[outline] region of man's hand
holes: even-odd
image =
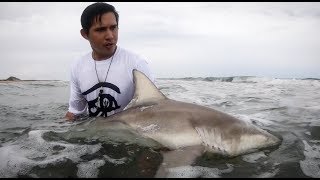
[[[65,119],[68,121],[74,121],[75,119],[75,115],[72,113],[68,111],[65,116]]]

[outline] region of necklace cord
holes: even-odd
[[[104,82],[106,82],[107,77],[112,63],[114,56],[116,52],[116,49],[118,48],[116,48],[114,53],[111,59],[108,69]],[[96,62],[94,59],[95,67],[96,74],[99,84],[100,82],[97,71],[96,66]]]

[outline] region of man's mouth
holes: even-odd
[[[113,46],[113,43],[108,43],[104,45],[105,47],[109,48]]]

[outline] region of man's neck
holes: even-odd
[[[117,49],[117,45],[116,47],[111,55],[101,55],[103,56],[96,55],[98,54],[94,51],[92,51],[92,57],[95,61],[99,61],[108,59],[112,57],[115,53]]]

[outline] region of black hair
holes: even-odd
[[[90,27],[92,26],[93,22],[95,19],[99,20],[100,23],[101,21],[101,16],[106,13],[111,12],[115,14],[117,24],[118,26],[119,16],[119,15],[114,6],[111,5],[103,2],[99,2],[92,4],[87,7],[86,7],[81,16],[81,23],[82,27],[86,32],[88,35]]]

